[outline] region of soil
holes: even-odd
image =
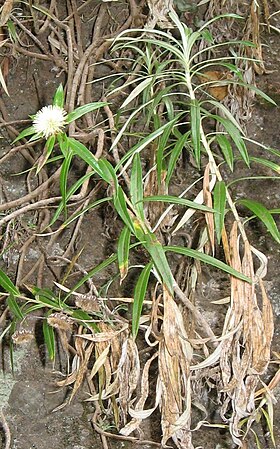
[[[55,382],[67,369],[67,360],[62,347],[54,365],[46,356],[39,325],[38,337],[27,344],[16,346],[14,354],[14,373],[11,369],[8,345],[4,338],[1,351],[2,369],[0,373],[0,404],[11,432],[11,449],[48,449],[52,447],[59,449],[98,449],[104,447],[100,435],[94,432],[91,423],[94,410],[91,404],[85,401],[89,395],[83,388],[68,406],[60,408],[65,400],[65,389],[58,388]],[[45,104],[51,104],[53,95],[60,82],[65,82],[65,74],[51,61],[40,60],[15,53],[9,56],[7,83],[9,97],[2,91],[0,106],[3,122],[26,120]],[[83,221],[75,248],[76,252],[83,250],[78,262],[87,271],[113,252],[118,234],[118,230],[108,236],[104,209],[87,215]],[[269,267],[265,283],[274,311],[275,322],[274,353],[280,353],[280,303],[279,299],[280,283],[280,248],[257,220],[253,220],[248,226],[248,233],[254,245],[268,256]],[[19,151],[0,165],[0,174],[2,195],[1,204],[22,197],[37,186],[35,178],[29,177],[29,187],[26,181],[26,170],[31,166]],[[256,97],[251,120],[247,126],[249,137],[276,149],[280,147],[279,127],[280,109],[269,104],[260,98]],[[268,33],[263,27],[262,38],[265,44],[263,48],[267,73],[257,77],[257,85],[280,106],[280,87],[278,54],[280,43],[280,33],[272,30]],[[12,279],[16,278],[23,243],[30,234],[36,218],[32,212],[17,219],[3,237],[8,236],[8,249],[2,257],[1,266]],[[264,203],[270,209],[279,208],[279,176],[273,180],[251,181],[245,180],[235,185],[236,196],[248,197]],[[217,329],[221,324],[225,310],[223,306],[215,307],[209,306],[208,297],[219,299],[224,290],[223,280],[219,272],[216,276],[204,269],[201,288],[200,308],[205,309],[205,315]],[[35,243],[30,245],[24,259],[22,278],[26,275],[45,250],[49,256],[62,256],[70,240],[73,228],[71,227],[49,246],[47,238],[41,237],[40,244]],[[216,429],[203,428],[194,435],[194,444],[205,449],[224,449],[233,447],[227,434]],[[90,4],[84,7],[82,18],[85,25],[83,36],[85,43],[90,39],[97,9]],[[40,278],[42,287],[53,285],[53,280],[59,280],[62,271],[58,266],[51,269],[43,264]],[[10,151],[13,131],[1,125],[0,158]],[[159,422],[154,418],[146,424],[145,437],[160,440]],[[275,405],[275,424],[274,431],[276,447],[280,449],[280,407]],[[269,438],[267,428],[258,427],[263,449],[273,449],[273,444]],[[110,449],[133,448],[133,443],[108,439]],[[109,278],[114,276],[114,270],[109,267],[98,275],[98,286],[103,285]],[[275,175],[270,169],[253,165],[256,175]],[[84,167],[77,162],[71,173],[71,181],[76,180]],[[248,174],[243,165],[239,164],[237,173],[240,178]],[[116,6],[111,8],[111,13],[120,20],[121,9]],[[268,381],[277,370],[277,365],[272,364],[267,375]],[[215,418],[215,407],[209,398],[209,416]],[[81,274],[78,270],[71,278],[70,284],[77,282]],[[93,89],[91,101],[99,99],[101,94]],[[276,14],[272,25],[280,27],[280,20]],[[110,219],[118,226],[115,216],[107,209]],[[275,399],[280,398],[280,386],[274,390]],[[40,316],[25,325],[34,327],[36,319],[40,324]],[[145,449],[153,447],[147,443],[134,447]],[[51,196],[57,194],[57,186],[50,189]],[[248,448],[257,448],[253,437]],[[108,73],[108,67],[100,67],[100,73]],[[35,275],[28,279],[29,285],[36,281]],[[4,431],[0,449],[5,448]],[[114,290],[117,297],[119,287],[115,284]],[[2,313],[5,309],[3,300],[0,304]],[[280,225],[279,217],[275,215],[276,223]],[[255,150],[252,145],[252,155]]]

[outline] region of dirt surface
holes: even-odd
[[[58,388],[55,383],[67,369],[67,360],[62,348],[54,366],[47,359],[40,334],[35,341],[16,347],[14,355],[14,374],[10,367],[8,342],[4,338],[1,351],[0,403],[11,432],[11,449],[76,449],[105,448],[99,435],[93,431],[91,422],[94,411],[91,403],[86,402],[87,390],[81,390],[69,405],[54,412],[65,400],[65,389]],[[1,93],[0,106],[3,122],[26,120],[45,104],[50,104],[54,93],[60,82],[64,82],[65,76],[53,62],[40,60],[17,54],[10,57],[7,84],[10,96]],[[108,235],[108,222],[104,221],[104,211],[89,212],[83,221],[74,251],[83,250],[79,262],[85,271],[94,266],[111,253],[115,246],[118,233]],[[273,346],[274,353],[280,353],[280,304],[279,300],[280,282],[280,248],[266,232],[263,226],[255,220],[248,225],[248,232],[254,245],[266,254],[269,260],[269,270],[264,282],[273,305],[275,320],[275,334]],[[31,166],[21,152],[15,152],[13,156],[2,162],[0,168],[2,203],[22,197],[38,185],[31,175],[26,183],[26,170]],[[251,121],[247,127],[250,138],[280,149],[279,125],[280,119],[280,107],[272,107],[257,97],[254,106]],[[263,31],[264,57],[268,73],[257,77],[257,84],[280,105],[280,89],[278,52],[280,47],[280,34],[271,30],[271,32]],[[8,249],[2,257],[1,265],[14,280],[17,275],[22,246],[36,219],[33,212],[14,220],[13,227],[5,230],[8,237]],[[220,328],[225,310],[223,305],[213,308],[209,303],[209,298],[219,299],[224,292],[223,281],[220,274],[213,278],[213,274],[204,269],[201,285],[200,307],[216,329]],[[270,209],[279,208],[279,179],[261,181],[242,181],[236,185],[236,195],[242,198],[250,194],[250,198],[262,202]],[[39,238],[40,246],[36,243],[30,245],[24,259],[23,271],[21,275],[23,279],[45,250],[49,256],[62,256],[71,241],[72,227],[49,245],[47,239]],[[226,432],[205,428],[194,436],[194,446],[206,449],[225,449],[233,447]],[[47,265],[42,265],[40,277],[43,287],[48,287],[64,271],[58,266],[54,267],[52,272]],[[83,38],[86,43],[91,36],[95,9],[91,6],[83,9],[83,22],[85,26]],[[13,131],[1,125],[0,158],[10,151]],[[146,424],[145,437],[160,441],[159,423],[156,419]],[[263,449],[272,449],[273,445],[268,436],[268,430],[260,426],[256,429],[261,439]],[[280,449],[280,414],[279,405],[275,405],[275,433],[276,447]],[[134,447],[133,442],[108,440],[110,449]],[[99,273],[97,281],[100,287],[115,273],[109,268]],[[255,174],[273,176],[273,172],[266,168],[255,165]],[[77,162],[71,174],[71,181],[75,180],[84,167]],[[215,405],[208,397],[209,415],[215,420]],[[272,363],[267,376],[268,381],[277,370],[277,365]],[[79,279],[81,273],[78,269],[70,279],[72,285]],[[237,173],[241,178],[248,173],[241,163]],[[58,185],[50,188],[51,195],[58,195]],[[148,444],[134,445],[143,449],[156,447]],[[91,101],[98,99],[98,93],[93,88]],[[280,398],[279,385],[274,391],[275,399]],[[252,437],[248,449],[257,447]],[[121,10],[117,8],[114,12],[120,21]],[[36,281],[33,275],[28,280],[29,285]],[[280,24],[277,16],[273,23],[275,27]],[[108,221],[115,221],[116,217],[112,213]],[[5,308],[2,300],[0,304],[2,313]],[[32,320],[26,327],[35,326]],[[3,433],[2,443],[1,448],[5,449]],[[275,220],[280,224],[277,214]],[[102,69],[107,73],[108,67]],[[114,290],[117,296],[117,285]],[[36,146],[32,151],[36,154]]]

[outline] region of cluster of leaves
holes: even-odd
[[[215,267],[242,281],[252,283],[251,276],[198,248],[188,248],[180,246],[165,246],[155,230],[162,217],[153,229],[145,213],[145,204],[153,202],[174,204],[188,208],[175,230],[182,228],[193,214],[198,211],[213,219],[213,226],[206,220],[211,242],[211,235],[215,231],[217,244],[221,242],[225,226],[225,214],[231,212],[239,225],[241,234],[245,236],[245,231],[240,222],[237,209],[219,169],[219,164],[226,164],[233,173],[235,161],[240,159],[249,167],[251,162],[259,163],[279,172],[279,166],[266,159],[249,156],[243,131],[233,116],[223,104],[212,97],[207,89],[218,81],[205,80],[205,74],[210,67],[219,65],[235,76],[226,82],[252,89],[267,100],[272,101],[254,86],[246,85],[240,72],[233,63],[233,57],[206,60],[204,57],[209,50],[217,50],[222,44],[215,44],[205,25],[195,32],[180,22],[175,13],[169,14],[180,34],[180,40],[160,30],[132,30],[134,38],[125,32],[118,37],[113,47],[118,51],[132,49],[137,56],[135,63],[143,69],[133,81],[134,87],[120,108],[119,116],[126,117],[111,146],[111,151],[125,138],[139,117],[144,117],[145,127],[149,132],[141,136],[134,135],[135,144],[129,149],[115,166],[106,159],[97,159],[85,145],[63,132],[50,136],[46,143],[46,151],[37,168],[37,173],[51,158],[55,144],[59,146],[62,156],[60,187],[62,199],[50,223],[51,227],[63,212],[65,216],[64,228],[83,214],[105,202],[111,202],[124,225],[119,237],[116,252],[91,270],[62,299],[50,291],[33,288],[29,297],[23,295],[4,272],[0,271],[0,285],[7,293],[7,303],[14,317],[12,324],[8,327],[13,334],[17,323],[36,310],[47,308],[46,319],[54,312],[62,312],[94,332],[99,332],[98,326],[92,322],[92,315],[67,304],[69,296],[100,270],[118,261],[121,283],[126,278],[129,268],[129,256],[134,247],[141,246],[145,249],[148,261],[141,271],[135,287],[132,309],[131,334],[134,341],[138,334],[143,305],[152,273],[169,296],[169,305],[174,297],[174,277],[167,258],[166,252],[180,254]],[[210,174],[214,180],[213,187],[213,200],[203,204],[204,198],[198,195],[195,201],[166,194],[145,195],[143,186],[146,175],[143,171],[141,155],[152,145],[156,146],[154,165],[158,186],[164,183],[167,192],[183,149],[191,153],[198,171],[207,157],[209,164]],[[111,195],[93,202],[67,219],[67,204],[71,196],[78,191],[87,178],[97,174],[110,188]],[[237,205],[245,206],[262,221],[276,241],[280,243],[280,235],[271,212],[258,202],[248,199],[238,200]],[[74,156],[81,158],[92,170],[68,188],[69,171]],[[103,101],[82,106],[67,115],[65,121],[67,125],[85,114],[106,106]],[[55,358],[54,329],[44,320],[44,334],[50,357]],[[63,108],[64,103],[63,87],[59,86],[54,97],[53,105]],[[16,140],[29,136],[33,139],[38,139],[33,126],[22,132]],[[220,131],[206,133],[204,123],[214,122]],[[129,186],[125,190],[120,180],[124,171],[129,171]],[[197,50],[199,44],[202,40],[208,43],[205,49]],[[249,42],[240,41],[233,44],[251,46]],[[186,131],[180,132],[182,121],[186,123]],[[124,87],[114,88],[112,95]],[[198,83],[199,76],[203,81]]]

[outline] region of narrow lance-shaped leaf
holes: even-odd
[[[20,133],[12,143],[13,144],[20,140],[21,139],[22,139],[35,133],[36,132],[34,126],[30,126],[32,127],[29,127],[25,129],[21,132]]]
[[[5,291],[14,295],[19,295],[19,292],[17,288],[7,275],[1,270],[0,271],[0,285]]]
[[[218,143],[225,160],[229,167],[232,172],[233,170],[233,160],[234,162],[232,147],[229,141],[226,136],[219,134],[216,137],[216,139]]]
[[[147,77],[138,84],[137,85],[129,95],[121,106],[120,108],[122,109],[124,108],[132,101],[141,94],[141,92],[147,88],[152,82],[152,77]],[[135,81],[139,81],[139,79]]]
[[[133,221],[134,229],[134,233],[138,239],[148,252],[150,255],[153,261],[159,276],[164,284],[171,294],[173,293],[173,276],[165,254],[164,248],[163,247],[154,234],[147,230],[144,231],[140,223],[136,220]]]
[[[143,304],[147,290],[148,282],[151,270],[153,263],[151,262],[145,266],[140,275],[136,284],[134,294],[134,298],[132,312],[132,337],[136,338],[139,328],[140,319],[142,310]]]
[[[226,187],[224,182],[222,181],[218,181],[215,186],[213,193],[214,203],[214,208],[215,210],[214,215],[214,219],[217,238],[218,243],[220,243],[222,232],[224,225],[225,212],[226,198]]]
[[[117,252],[119,269],[120,273],[120,284],[124,280],[127,274],[128,270],[129,249],[130,243],[131,231],[126,225],[121,232],[118,242]]]
[[[109,178],[107,170],[103,170],[100,166],[99,160],[89,151],[87,147],[80,142],[73,138],[68,137],[67,140],[70,147],[77,156],[78,156],[86,162],[89,166],[93,168],[98,175],[108,183],[112,182],[111,181],[111,175]]]
[[[171,153],[168,165],[167,173],[166,178],[166,182],[167,186],[169,184],[176,165],[177,161],[180,156],[184,146],[190,134],[190,130],[188,132],[182,135],[176,143]]]
[[[72,151],[70,150],[64,160],[62,165],[60,177],[60,189],[62,197],[62,200],[64,212],[65,219],[66,218],[67,212],[66,208],[67,196],[67,186],[68,176],[72,159]]]
[[[68,201],[71,196],[81,187],[84,182],[94,174],[94,171],[91,172],[86,174],[80,178],[78,180],[74,185],[70,187],[67,193],[66,197],[66,201]],[[50,228],[54,223],[55,223],[63,209],[63,203],[62,200],[56,209],[55,213],[49,225]]]
[[[97,324],[93,322],[92,321],[92,316],[89,315],[89,314],[82,310],[74,310],[71,316],[75,319],[77,319],[85,322],[85,324],[96,332],[100,332],[100,330]]]
[[[11,293],[7,299],[7,304],[10,310],[16,318],[20,320],[24,318],[24,316],[21,311],[19,306],[13,294]]]
[[[224,118],[216,115],[212,116],[212,117],[223,125],[229,135],[232,139],[236,146],[242,157],[242,158],[248,167],[250,166],[248,152],[244,141],[242,137],[238,128],[233,125],[230,120]]]
[[[164,165],[164,153],[166,150],[168,143],[169,138],[175,123],[175,120],[171,120],[173,121],[170,121],[169,125],[164,131],[162,135],[160,136],[157,147],[156,156],[157,177],[158,185],[160,185],[161,181],[161,177]]]
[[[277,243],[280,243],[280,234],[274,219],[272,215],[266,207],[262,204],[258,202],[251,200],[244,199],[237,202],[240,204],[246,207],[247,208],[262,221],[265,226]]]
[[[191,117],[191,129],[192,141],[194,149],[194,155],[198,168],[200,167],[200,155],[201,151],[200,132],[200,125],[201,121],[200,108],[199,102],[196,100],[192,100],[191,105],[190,113]]]
[[[132,166],[131,177],[130,194],[132,203],[138,213],[140,218],[144,221],[144,213],[142,201],[143,199],[143,185],[142,172],[141,161],[139,153],[136,153],[133,158],[133,162]]]
[[[44,154],[39,158],[38,165],[36,171],[36,175],[39,173],[42,168],[47,162],[49,159],[51,154],[54,147],[55,141],[56,140],[55,136],[51,135],[47,140],[45,145]]]
[[[86,213],[88,211],[99,206],[102,203],[111,201],[113,199],[110,197],[105,198],[101,198],[101,199],[89,204],[89,205],[85,207],[81,210],[73,214],[61,225],[59,229],[63,229],[68,227],[69,225],[70,224],[82,215]]]
[[[47,320],[44,320],[43,323],[43,332],[44,340],[46,345],[50,360],[54,360],[55,354],[55,339],[54,330],[47,322]]]
[[[102,107],[107,105],[109,103],[103,102],[94,102],[96,103],[91,103],[81,106],[77,108],[73,111],[68,114],[65,121],[69,124],[70,123],[88,113],[98,109]]]
[[[118,214],[119,214],[126,226],[128,226],[132,233],[134,229],[130,213],[126,203],[125,196],[123,191],[121,187],[118,187],[116,194],[114,196],[114,200],[113,198],[115,208]]]
[[[184,255],[193,258],[202,262],[213,266],[226,272],[231,275],[236,277],[247,282],[251,283],[252,281],[251,279],[239,272],[223,262],[213,257],[201,252],[200,251],[188,248],[176,246],[169,246],[165,247],[165,251],[169,251]]]
[[[62,84],[60,84],[55,93],[53,100],[53,105],[62,108],[64,107],[64,93]]]
[[[151,201],[160,202],[164,202],[176,204],[185,206],[189,207],[193,209],[197,209],[206,212],[214,212],[214,209],[186,199],[173,196],[169,195],[159,195],[157,196],[152,196],[143,198],[144,203],[145,202],[153,202]]]

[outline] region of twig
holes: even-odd
[[[143,445],[149,445],[161,448],[162,447],[161,443],[156,442],[148,440],[141,440],[134,437],[124,436],[115,434],[108,432],[105,431],[98,426],[94,420],[94,419],[91,420],[94,430],[102,436],[102,435],[108,438],[111,438],[123,441],[127,441],[131,442],[135,444]],[[171,446],[165,446],[167,448]]]
[[[61,169],[60,167],[50,178],[38,187],[28,194],[21,198],[16,199],[4,204],[0,204],[0,212],[3,211],[17,207],[21,206],[21,205],[30,201],[37,197],[38,195],[50,186],[52,182],[56,180],[59,177]],[[56,200],[57,202],[57,197]]]

